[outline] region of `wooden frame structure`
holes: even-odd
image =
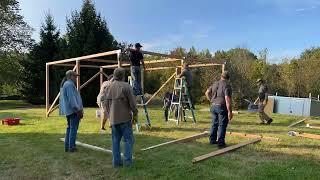
[[[104,77],[109,77],[104,73],[104,69],[114,69],[120,67],[126,68],[130,67],[130,63],[126,62],[122,62],[120,59],[121,50],[120,49],[116,50],[110,51],[89,55],[67,59],[55,61],[50,62],[46,63],[46,83],[45,87],[46,91],[46,116],[48,117],[60,105],[56,105],[60,96],[59,92],[53,101],[50,105],[50,93],[49,89],[50,83],[50,79],[49,74],[50,70],[50,66],[73,67],[73,70],[77,72],[80,76],[77,77],[76,86],[79,91],[85,87],[96,78],[99,76],[100,78],[100,88],[104,80]],[[151,71],[169,69],[176,69],[176,73],[173,74],[152,96],[146,103],[146,106],[160,91],[177,73],[177,68],[181,68],[183,64],[184,60],[165,54],[147,51],[140,51],[144,54],[155,56],[165,57],[166,59],[155,60],[145,61],[145,65],[152,64],[172,62],[180,62],[180,66],[164,66],[160,67],[146,68],[144,71]],[[89,68],[96,69],[99,71],[84,83],[80,85],[81,72],[81,68]],[[203,67],[216,66],[222,66],[222,73],[225,68],[225,64],[213,63],[201,63],[199,64],[192,64],[188,66],[191,68]],[[116,60],[112,60],[100,59],[108,56],[116,56]],[[102,65],[87,65],[88,62],[101,63],[105,63]],[[142,79],[142,90],[143,88],[143,78]],[[86,64],[81,64],[81,62],[86,62]],[[142,77],[143,77],[143,70],[142,72]]]

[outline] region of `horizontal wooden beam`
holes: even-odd
[[[107,63],[118,63],[118,61],[116,60],[112,60],[98,59],[85,59],[81,61],[85,61],[92,62]]]
[[[216,66],[220,66],[221,65],[222,66],[224,64],[214,63],[206,63],[204,64],[195,64],[189,65],[190,68],[201,67]]]
[[[217,156],[223,154],[237,149],[245,146],[251,144],[256,143],[262,140],[260,138],[256,138],[258,139],[255,139],[244,142],[234,145],[218,150],[204,155],[193,158],[192,163],[196,163],[207,159],[211,157]]]
[[[110,65],[100,66],[103,68],[110,68],[111,69],[118,68],[118,64],[114,65]],[[132,64],[126,63],[125,64],[121,64],[122,67],[129,66]]]
[[[146,68],[145,71],[151,71],[160,70],[173,69],[178,68],[175,66],[171,67],[160,67],[150,68]]]
[[[210,134],[209,133],[208,131],[204,131],[203,133],[198,134],[183,138],[174,140],[167,142],[156,145],[149,147],[141,149],[143,151],[149,150],[152,149],[166,145],[182,142],[189,141],[197,139],[204,137],[206,137]]]
[[[251,134],[244,133],[234,132],[227,132],[227,134],[232,135],[243,137],[254,138],[260,138],[264,140],[275,141],[279,141],[280,139],[278,138],[265,136],[261,135]]]
[[[119,48],[119,50],[115,50],[106,52],[100,53],[89,55],[78,57],[66,59],[62,60],[54,61],[46,63],[46,65],[60,64],[62,63],[73,62],[77,60],[82,61],[80,60],[85,60],[93,58],[101,57],[105,56],[118,54],[122,52],[121,51]]]
[[[316,134],[304,133],[299,134],[301,133],[297,133],[296,137],[297,136],[306,138],[320,140],[320,135]]]
[[[173,58],[175,57],[171,55],[158,53],[149,51],[145,51],[141,50],[140,52],[144,54],[153,55],[153,56],[157,56],[166,57]],[[129,49],[131,48],[127,49],[127,50],[131,51],[135,51],[135,49]]]
[[[85,68],[100,68],[100,66],[92,65],[80,65],[80,67]],[[72,67],[76,65],[74,64],[53,64],[53,66],[61,66]]]
[[[157,63],[172,62],[181,61],[181,59],[173,59],[169,58],[169,59],[156,60],[152,60],[144,61],[145,64],[152,64]]]

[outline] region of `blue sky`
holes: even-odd
[[[320,0],[209,0],[185,1],[161,0],[94,0],[97,9],[106,19],[111,32],[118,41],[137,42],[141,42],[145,50],[149,50],[161,52],[167,52],[174,47],[181,46],[187,49],[194,45],[198,51],[207,48],[212,52],[222,49],[225,50],[236,47],[246,47],[256,53],[263,48],[267,48],[269,52],[269,62],[279,62],[280,58],[298,56],[303,50],[320,44]],[[39,39],[39,28],[46,12],[49,12],[55,17],[56,24],[63,34],[65,32],[66,22],[66,16],[70,16],[71,12],[81,8],[82,0],[19,0],[21,11],[27,21],[35,30],[33,38]]]

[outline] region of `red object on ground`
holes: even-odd
[[[2,125],[16,125],[20,124],[20,118],[6,118],[8,119],[3,119],[2,121]]]

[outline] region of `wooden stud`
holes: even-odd
[[[80,67],[89,68],[100,68],[100,66],[92,65],[80,65]],[[74,64],[55,64],[52,66],[61,66],[72,67],[76,65]]]
[[[112,154],[112,150],[107,149],[92,145],[84,143],[77,141],[76,140],[76,145],[78,145],[89,149],[98,151]],[[63,142],[65,142],[65,138],[61,138],[59,139]],[[122,156],[123,156],[122,152],[121,155]]]
[[[76,62],[76,73],[80,75],[80,62],[78,59]],[[77,90],[80,91],[80,76],[77,76],[76,83]]]
[[[145,51],[141,50],[140,52],[144,54],[153,55],[154,56],[158,56],[165,57],[174,58],[174,56],[166,54],[157,53],[148,51]],[[130,51],[135,51],[135,49],[128,48],[127,50]]]
[[[281,140],[278,138],[265,136],[253,134],[249,134],[236,132],[227,132],[228,135],[233,135],[242,137],[255,138],[262,138],[262,140],[277,141]]]
[[[81,85],[79,90],[81,90],[83,88],[92,81],[98,76],[102,73],[99,72],[97,73],[88,80],[83,84]]]
[[[166,84],[169,83],[172,78],[175,77],[175,73],[173,73],[168,79],[164,84],[163,82],[163,85],[153,94],[145,104],[147,104],[160,92],[163,87],[165,87]]]
[[[165,59],[155,60],[151,60],[145,61],[145,64],[153,64],[158,63],[173,62],[179,61],[182,59],[174,59],[168,58],[170,59]]]
[[[309,124],[306,124],[307,129],[308,128],[315,129],[320,129],[320,127],[318,126],[313,126]]]
[[[198,134],[183,138],[174,140],[167,142],[156,145],[149,147],[141,149],[143,151],[149,150],[152,149],[166,145],[171,144],[182,142],[190,141],[193,140],[198,139],[203,137],[207,137],[209,134],[209,132],[208,131],[204,131],[203,133]]]
[[[117,53],[117,58],[118,66],[119,68],[123,66],[122,65],[120,58],[120,55],[121,51]]]
[[[116,60],[112,60],[98,59],[85,59],[80,61],[84,61],[93,62],[104,63],[118,63],[118,61]]]
[[[56,64],[69,62],[73,62],[79,60],[79,61],[82,60],[86,60],[91,58],[95,58],[105,56],[117,54],[122,51],[120,50],[113,50],[115,51],[111,51],[100,53],[89,55],[73,58],[63,60],[55,61],[47,63],[45,64],[51,65]]]
[[[217,156],[237,149],[245,146],[251,144],[256,143],[262,140],[260,138],[256,138],[258,139],[255,139],[244,142],[234,145],[218,150],[204,155],[202,155],[198,157],[193,158],[192,163],[196,163],[207,159],[211,157]]]
[[[297,136],[301,137],[305,137],[306,138],[320,140],[320,135],[316,134],[304,133],[300,133],[302,134],[297,134]]]
[[[303,122],[307,120],[309,118],[305,118],[292,124],[287,127],[292,127]]]
[[[49,66],[50,65],[46,64],[46,113],[48,113],[48,112],[49,108],[49,102],[50,104],[49,99],[50,101],[49,92]],[[48,114],[47,115],[48,118]]]

